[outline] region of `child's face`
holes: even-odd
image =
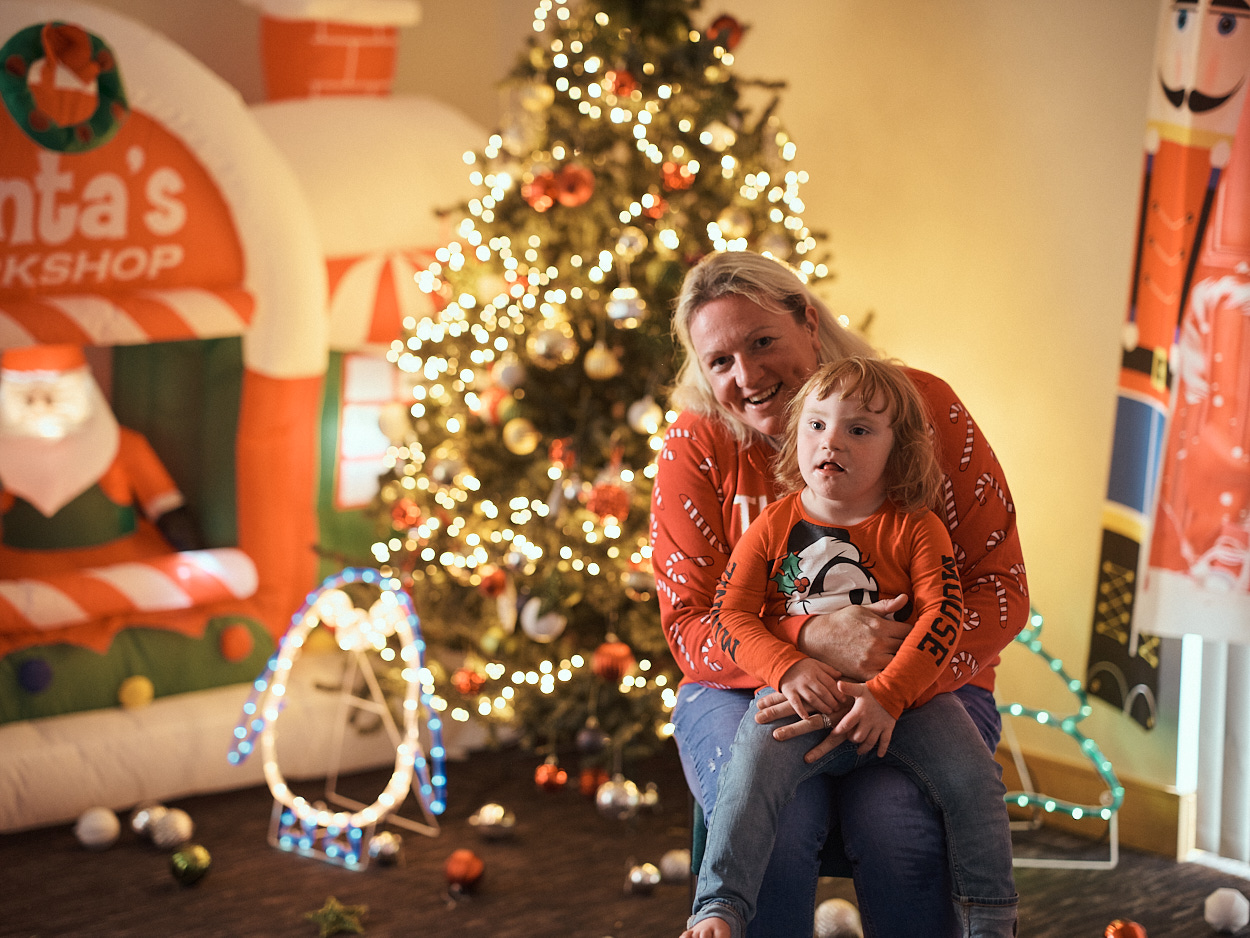
[[[880,394],[866,407],[854,397],[841,399],[841,389],[834,389],[824,400],[818,400],[814,392],[805,397],[798,426],[797,451],[799,470],[811,494],[841,515],[843,523],[851,523],[846,517],[853,514],[857,520],[875,511],[885,496],[885,468],[893,445],[892,414],[887,410],[877,411],[886,403]]]

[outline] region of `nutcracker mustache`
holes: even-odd
[[[1199,114],[1213,110],[1223,105],[1239,91],[1244,81],[1240,81],[1229,93],[1217,97],[1209,96],[1195,89],[1171,89],[1161,78],[1160,86],[1165,97],[1172,106],[1178,109],[1187,106],[1192,113]]]

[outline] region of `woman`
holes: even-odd
[[[683,354],[671,401],[682,412],[667,432],[652,497],[653,556],[665,636],[684,677],[674,712],[675,734],[688,782],[706,815],[715,803],[716,784],[741,718],[751,703],[754,683],[719,649],[709,613],[717,583],[736,540],[776,493],[772,465],[789,401],[819,364],[850,355],[874,355],[863,340],[840,327],[826,308],[787,267],[762,255],[738,252],[708,256],[687,274],[674,317],[674,332]],[[820,853],[829,834],[851,864],[866,935],[948,936],[956,933],[940,814],[903,773],[883,764],[835,781],[823,776],[806,781],[779,818],[778,835],[748,935],[772,938],[811,935]],[[1028,599],[1013,507],[998,461],[960,401],[941,379],[913,369],[908,372],[926,403],[944,474],[944,519],[955,547],[965,596],[964,630],[959,654],[940,680],[940,689],[955,691],[992,751],[1001,728],[992,693],[997,656],[1027,621]],[[854,680],[863,681],[880,672],[906,635],[907,625],[885,618],[899,602],[849,607],[827,616],[785,619],[784,637]],[[822,728],[823,721],[817,717],[779,729],[779,739]],[[774,698],[759,719],[774,719],[791,712]],[[817,745],[808,758],[820,757],[840,741],[832,735]]]

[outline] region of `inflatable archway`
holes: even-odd
[[[0,113],[0,348],[66,342],[88,347],[89,357],[111,383],[114,400],[165,404],[170,385],[194,370],[198,386],[184,393],[184,411],[202,426],[160,454],[208,477],[207,488],[233,477],[233,485],[214,496],[231,515],[216,537],[233,543],[256,567],[256,590],[247,600],[231,598],[209,609],[152,612],[137,608],[55,628],[7,626],[0,636],[0,654],[37,644],[64,643],[103,649],[122,628],[139,624],[199,635],[209,614],[230,612],[257,617],[276,637],[316,579],[314,502],[319,411],[327,354],[325,259],[303,194],[289,167],[232,88],[162,36],[125,17],[75,0],[9,0],[0,6],[0,29],[5,75]],[[220,400],[218,420],[203,395]]]

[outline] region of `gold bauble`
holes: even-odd
[[[608,380],[620,374],[622,370],[622,365],[617,355],[601,342],[596,344],[587,352],[584,362],[584,369],[587,376],[595,380]]]
[[[523,456],[533,453],[541,441],[541,435],[532,422],[525,418],[513,418],[504,425],[502,436],[505,447],[513,454]]]

